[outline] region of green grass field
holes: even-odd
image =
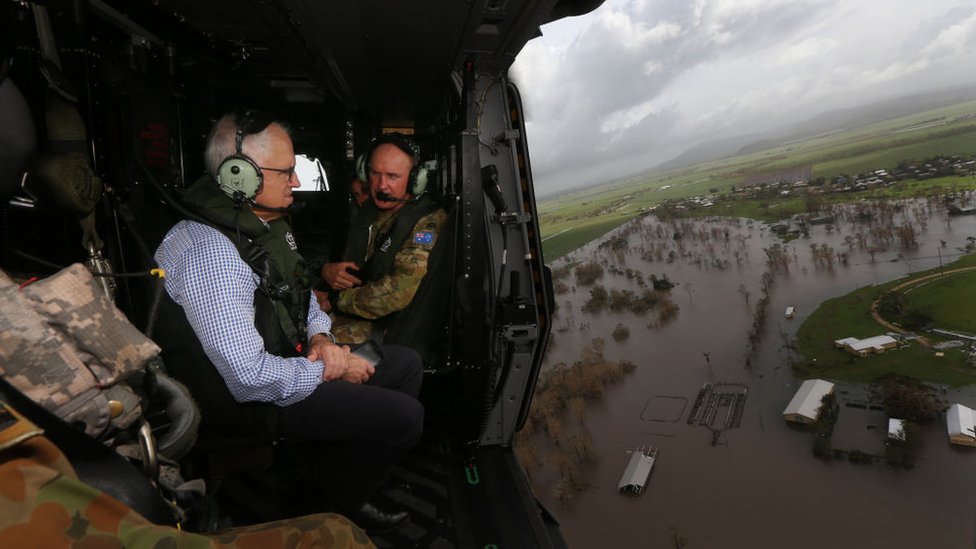
[[[665,200],[707,195],[712,189],[723,193],[738,185],[751,174],[811,165],[813,177],[831,178],[841,174],[853,174],[883,168],[892,170],[899,162],[919,160],[937,155],[976,154],[976,100],[951,106],[922,112],[867,126],[777,145],[763,150],[662,173],[653,173],[621,182],[606,183],[543,201],[539,205],[545,258],[551,261],[602,235],[639,214],[641,209],[651,207]],[[805,210],[802,203],[785,200],[766,200],[737,204],[721,204],[697,213],[701,215],[745,216],[767,221],[778,219]],[[831,196],[831,201],[866,197],[888,198],[906,196],[935,187],[964,189],[976,188],[975,178],[952,177],[921,182],[907,182],[897,187],[863,193]]]
[[[959,190],[976,188],[976,182],[970,177],[942,177],[922,181],[914,180],[901,181],[889,187],[874,189],[857,194],[858,198],[875,199],[899,199],[942,194]],[[829,198],[830,201],[839,202],[845,201],[844,195],[835,195]]]
[[[825,301],[805,321],[796,334],[796,351],[802,357],[794,367],[798,374],[807,377],[823,377],[854,382],[868,382],[883,374],[895,373],[929,381],[956,386],[976,383],[976,369],[966,363],[966,358],[962,350],[950,350],[938,358],[933,351],[913,342],[905,348],[863,358],[856,357],[836,347],[833,341],[846,337],[864,338],[883,334],[886,330],[870,316],[870,306],[884,291],[905,281],[900,279],[876,286],[863,287],[844,296]],[[958,329],[976,324],[970,317],[976,301],[976,273],[961,273],[924,285],[909,293],[913,298],[930,305],[937,325],[947,327],[953,323],[958,323]],[[976,255],[968,255],[945,267],[947,269],[976,265]],[[935,273],[938,269],[912,274],[913,278]]]
[[[549,237],[544,237],[543,244],[546,259],[561,257],[584,244],[600,237],[621,224],[617,216],[596,217],[590,222],[584,221],[572,230],[555,234]],[[633,217],[628,215],[627,219]]]
[[[760,221],[771,222],[791,216],[806,211],[804,198],[798,197],[787,197],[772,199],[739,199],[721,202],[710,208],[704,208],[688,211],[685,215],[689,217],[706,217],[715,216],[752,218]]]
[[[957,273],[957,274],[934,280],[914,289],[906,294],[906,302],[909,307],[919,307],[930,308],[933,313],[933,325],[944,329],[972,334],[976,334],[976,317],[974,317],[972,304],[976,304],[976,272]]]
[[[976,182],[972,178],[951,176],[924,180],[907,180],[898,182],[888,187],[877,188],[853,193],[841,193],[824,195],[824,203],[845,203],[855,200],[865,199],[870,200],[916,198],[932,195],[939,195],[958,190],[976,188]],[[707,217],[712,216],[745,217],[767,222],[773,222],[807,210],[804,197],[791,196],[783,198],[739,199],[720,202],[711,208],[704,208],[688,211],[684,215],[688,217]]]

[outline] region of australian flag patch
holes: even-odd
[[[430,231],[418,231],[414,233],[413,241],[415,244],[424,245],[432,245],[434,241],[435,237],[434,233]]]

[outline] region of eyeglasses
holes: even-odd
[[[274,168],[270,167],[258,166],[261,170],[266,170],[281,174],[285,174],[290,181],[295,175],[295,170],[296,166],[293,165],[287,168]]]

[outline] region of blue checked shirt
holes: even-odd
[[[172,299],[182,307],[207,356],[216,368],[237,401],[263,401],[285,406],[306,398],[321,382],[324,366],[322,361],[312,362],[303,357],[284,358],[265,352],[263,340],[255,327],[254,294],[260,279],[241,258],[238,251],[230,240],[214,228],[191,221],[181,221],[168,232],[155,254],[158,265],[165,270],[165,289]],[[321,309],[311,293],[308,317],[308,336],[330,332],[331,320]]]

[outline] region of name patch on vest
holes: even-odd
[[[419,231],[414,234],[413,241],[415,244],[428,246],[433,244],[435,237],[433,232],[429,231]]]
[[[287,243],[292,251],[297,251],[297,244],[293,235],[290,231],[285,233],[285,239]]]

